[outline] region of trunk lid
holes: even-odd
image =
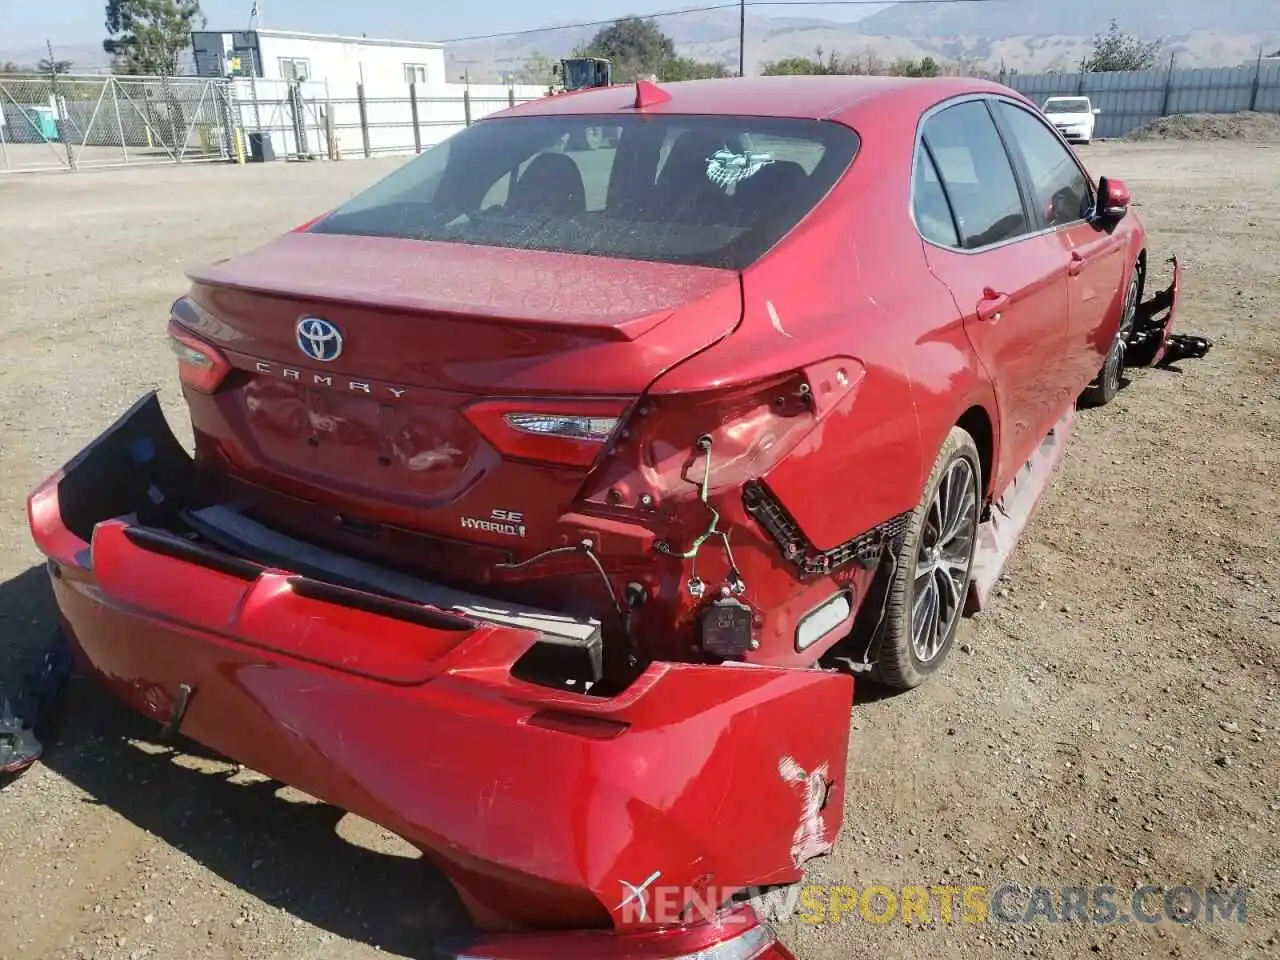
[[[587,467],[503,457],[462,410],[480,398],[513,397],[554,405],[554,398],[637,397],[658,374],[729,333],[742,315],[737,272],[710,268],[413,240],[293,233],[249,254],[191,272],[194,316],[182,318],[195,334],[221,349],[236,372],[217,393],[206,397],[187,390],[196,437],[242,479],[367,520],[460,539],[507,543],[545,531],[572,502]],[[498,515],[519,517],[518,522],[487,522]]]

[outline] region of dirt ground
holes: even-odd
[[[1247,922],[1139,924],[869,923],[855,914],[835,923],[783,922],[782,936],[803,960],[968,956],[1257,957],[1280,955],[1280,512],[1280,148],[1241,144],[1112,144],[1083,149],[1093,171],[1127,178],[1151,231],[1153,264],[1176,251],[1186,272],[1179,328],[1215,339],[1214,353],[1179,370],[1142,371],[1110,408],[1082,414],[1062,471],[1017,552],[992,610],[963,628],[962,647],[932,684],[905,696],[878,697],[869,685],[853,710],[846,824],[836,853],[813,868],[811,882],[832,885],[1116,886],[1122,904],[1137,885],[1247,887]],[[421,955],[431,935],[458,922],[458,908],[440,879],[386,832],[234,768],[153,745],[154,730],[78,680],[61,740],[42,763],[0,793],[0,958],[342,958]],[[396,160],[331,164],[143,170],[0,179],[0,684],[54,630],[49,598],[24,517],[25,494],[146,390],[155,386],[182,438],[188,435],[163,334],[167,303],[183,289],[182,267],[242,249],[304,220],[390,169]]]
[[[50,172],[67,169],[73,161],[79,167],[86,170],[94,168],[149,164],[166,164],[170,161],[167,151],[162,148],[131,147],[125,150],[115,147],[72,144],[69,158],[67,144],[59,142],[16,143],[5,141],[0,143],[0,172],[20,174],[30,172]],[[183,161],[191,162],[214,158],[214,151],[202,151],[197,145],[189,146]]]
[[[1124,139],[1132,141],[1157,140],[1187,140],[1194,141],[1239,140],[1254,143],[1269,143],[1280,142],[1280,114],[1245,111],[1233,114],[1178,114],[1156,119],[1128,133]]]

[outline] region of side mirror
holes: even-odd
[[[1102,111],[1098,108],[1094,108],[1091,113],[1096,116],[1101,114]]]
[[[1122,180],[1104,177],[1099,179],[1097,205],[1095,213],[1096,219],[1111,222],[1120,221],[1126,214],[1131,202],[1131,195],[1128,187]]]

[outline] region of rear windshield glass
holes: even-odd
[[[850,128],[826,121],[714,116],[539,116],[489,119],[469,127],[415,158],[311,227],[312,232],[406,238],[741,269],[753,262],[792,229],[825,195],[854,158],[859,140]]]

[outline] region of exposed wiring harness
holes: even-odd
[[[654,549],[665,555],[690,561],[690,577],[687,584],[690,595],[697,599],[705,594],[706,585],[697,574],[697,558],[703,544],[717,536],[722,542],[729,565],[728,585],[731,592],[739,595],[746,591],[746,585],[740,574],[730,544],[728,532],[719,528],[720,515],[710,500],[710,476],[712,468],[712,438],[707,434],[698,439],[696,446],[704,455],[704,467],[701,481],[697,482],[699,499],[711,515],[710,523],[704,532],[696,537],[686,551],[679,552],[663,541],[656,543]]]
[[[620,602],[612,584],[590,540],[585,538],[578,544],[547,549],[521,561],[498,563],[494,565],[499,569],[514,570],[534,565],[558,555],[571,554],[584,554],[595,568],[604,586],[614,610],[618,614],[624,625],[629,628],[630,622],[629,614]]]
[[[584,539],[577,544],[547,549],[523,560],[494,564],[497,569],[514,570],[534,565],[556,556],[570,554],[584,554],[596,570],[608,596],[612,607],[619,620],[625,640],[629,649],[629,656],[632,667],[638,664],[640,654],[632,630],[632,615],[635,609],[643,600],[644,594],[639,593],[635,602],[624,604],[620,601],[611,581],[590,539]]]

